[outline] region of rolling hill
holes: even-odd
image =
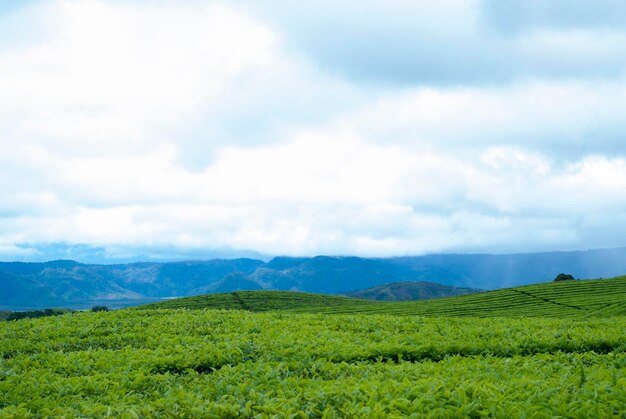
[[[517,317],[548,317],[571,318],[617,316],[626,315],[626,276],[607,279],[583,280],[545,283],[430,300],[388,302],[354,299],[346,297],[332,296],[283,291],[246,291],[181,298],[159,303],[145,305],[137,308],[238,309],[253,311],[264,311],[283,310],[288,312],[311,313],[361,313],[432,316]]]
[[[468,294],[483,291],[477,289],[448,286],[436,283],[423,281],[410,282],[396,282],[361,290],[342,294],[348,297],[371,300],[384,301],[399,301],[422,300]]]
[[[138,306],[134,309],[214,309],[237,310],[244,310],[256,312],[279,310],[285,310],[303,312],[315,312],[323,309],[332,312],[341,312],[357,307],[362,307],[378,304],[374,301],[360,300],[342,296],[317,294],[301,292],[285,291],[239,291],[227,293],[211,294],[180,298]]]

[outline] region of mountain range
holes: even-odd
[[[495,255],[491,254],[447,254],[391,258],[332,257],[326,256],[294,258],[290,257],[276,257],[267,262],[254,259],[218,259],[199,261],[155,263],[151,262],[107,265],[87,264],[66,260],[38,263],[16,262],[0,262],[0,309],[18,310],[51,307],[84,308],[103,303],[115,307],[174,297],[241,290],[269,289],[302,291],[327,294],[344,294],[392,282],[413,281],[425,281],[459,287],[493,289],[549,281],[562,272],[571,274],[578,278],[610,277],[626,273],[626,248],[582,251]]]

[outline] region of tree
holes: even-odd
[[[575,279],[572,275],[568,274],[561,273],[557,275],[554,280],[556,282],[562,281],[575,280]]]
[[[106,306],[102,305],[98,305],[91,308],[92,313],[93,312],[108,311],[109,311],[109,308]]]

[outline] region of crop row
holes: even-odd
[[[626,318],[576,320],[532,319],[427,318],[387,315],[337,315],[205,310],[125,310],[113,312],[83,313],[0,324],[0,416],[161,416],[178,417],[295,416],[307,417],[364,416],[395,417],[428,413],[441,416],[571,416],[623,416],[626,412]]]
[[[559,283],[547,283],[460,296],[421,301],[397,302],[384,302],[360,300],[336,296],[280,291],[240,291],[231,293],[206,295],[178,299],[145,306],[144,308],[177,308],[200,309],[204,308],[245,310],[262,312],[277,310],[304,313],[349,313],[439,316],[504,317],[540,317],[573,318],[598,317],[609,315],[626,315],[626,276],[602,280],[570,281]]]
[[[209,341],[226,344],[236,339],[253,337],[256,345],[270,345],[274,354],[277,343],[290,351],[306,343],[294,343],[294,335],[317,348],[315,354],[323,347],[339,354],[347,344],[349,354],[364,352],[365,357],[370,349],[378,351],[382,348],[408,348],[429,347],[436,343],[437,357],[451,354],[507,356],[559,350],[570,352],[586,351],[591,348],[620,349],[626,342],[626,321],[622,318],[613,318],[572,321],[553,319],[473,319],[453,318],[445,319],[375,315],[371,316],[353,315],[294,314],[277,312],[255,314],[241,311],[129,310],[100,313],[81,313],[50,318],[3,323],[1,332],[4,338],[0,343],[0,357],[7,360],[16,356],[59,351],[66,352],[97,349],[136,348],[156,348],[168,342],[193,342],[200,346]],[[335,337],[338,343],[329,344],[328,340]],[[350,342],[360,347],[356,352]],[[262,353],[266,346],[260,346]]]
[[[294,417],[404,417],[411,414],[445,417],[623,417],[625,410],[623,391],[626,381],[623,358],[591,354],[558,354],[554,355],[520,356],[504,359],[484,357],[468,358],[453,356],[439,362],[427,361],[418,364],[405,362],[355,364],[293,360],[272,362],[252,361],[221,368],[210,374],[199,374],[191,370],[181,374],[148,374],[134,370],[121,373],[76,374],[67,376],[43,372],[25,374],[16,386],[3,396],[5,401],[0,415],[24,417],[43,415],[57,416],[174,417],[270,417],[275,415]]]
[[[381,303],[375,306],[364,306],[357,303],[343,307],[329,308],[324,312],[380,312],[400,314],[435,316],[469,316],[492,317],[496,316],[541,317],[579,317],[626,314],[626,277],[603,280],[573,281],[566,284],[556,283],[542,284],[468,295],[424,301],[389,303]],[[299,311],[308,311],[305,306]]]

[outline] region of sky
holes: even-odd
[[[0,260],[40,260],[70,258],[86,261],[169,260],[191,258],[288,255],[353,255],[375,257],[461,252],[509,253],[626,246],[626,4],[620,0],[439,0],[253,1],[149,0],[1,0],[0,5]]]

